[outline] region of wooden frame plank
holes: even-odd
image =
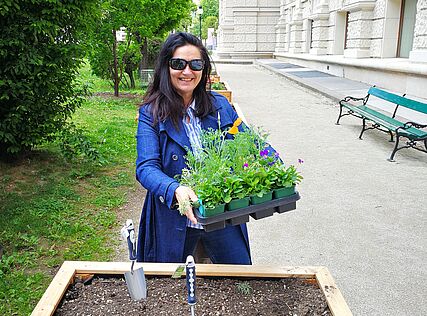
[[[73,279],[75,274],[75,268],[71,261],[65,261],[55,276],[34,310],[31,315],[52,315],[56,309],[66,291],[67,291],[69,285],[73,283]]]
[[[299,267],[297,266],[290,267],[257,265],[229,265],[207,264],[196,264],[197,276],[249,277],[255,278],[259,277],[266,278],[300,278],[315,279],[324,294],[329,307],[334,316],[351,316],[352,314],[330,273],[326,267],[318,266]],[[32,313],[31,316],[48,315],[53,315],[64,294],[67,290],[68,286],[74,282],[74,277],[79,274],[103,274],[120,275],[130,270],[130,262],[101,262],[79,261],[65,261],[35,308]],[[134,268],[143,267],[145,275],[171,276],[180,263],[136,263]]]

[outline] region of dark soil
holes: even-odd
[[[197,278],[196,285],[197,304],[195,306],[195,315],[199,316],[204,315],[260,315],[290,315],[294,316],[313,315],[332,315],[322,292],[313,280],[295,279],[257,279],[247,280],[227,278]],[[103,315],[190,315],[190,310],[187,301],[187,291],[184,279],[161,278],[157,277],[147,278],[148,298],[138,302],[130,300],[124,278],[114,277],[95,277],[90,284],[76,283],[71,286],[59,306],[55,315],[89,315],[94,316]],[[249,289],[249,294],[244,292]]]

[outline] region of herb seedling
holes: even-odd
[[[253,290],[250,284],[247,281],[236,283],[238,292],[244,295],[250,295],[253,291]]]

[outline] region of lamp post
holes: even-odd
[[[201,5],[198,8],[197,12],[199,15],[199,32],[200,40],[202,40],[202,19],[203,9]]]

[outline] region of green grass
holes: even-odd
[[[117,246],[120,226],[117,220],[118,209],[127,201],[127,194],[134,186],[135,134],[136,128],[135,117],[137,104],[142,98],[112,98],[90,97],[75,114],[72,121],[80,128],[84,129],[93,146],[99,151],[101,158],[96,163],[79,157],[69,162],[62,157],[58,144],[52,143],[40,147],[27,157],[14,164],[0,163],[0,243],[4,248],[4,253],[0,263],[0,315],[28,315],[46,289],[53,276],[64,260],[92,260],[107,261],[111,259]],[[107,85],[101,80],[93,77],[86,71],[82,78],[96,82],[97,89]]]

